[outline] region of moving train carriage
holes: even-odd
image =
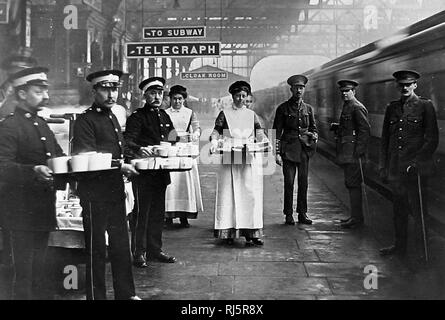
[[[431,196],[440,205],[445,204],[444,190],[445,180],[445,40],[445,11],[403,30],[393,37],[375,42],[305,73],[310,79],[305,94],[305,101],[314,106],[317,123],[320,133],[320,139],[327,144],[327,151],[333,153],[335,149],[335,142],[333,133],[329,131],[330,122],[337,122],[343,104],[338,90],[337,81],[341,79],[348,78],[358,81],[360,85],[357,89],[357,97],[368,109],[371,126],[370,161],[368,168],[368,177],[376,176],[376,171],[384,113],[387,105],[390,101],[399,99],[400,95],[396,87],[392,74],[395,70],[406,69],[413,69],[418,71],[422,74],[416,94],[432,100],[436,110],[439,123],[439,146],[435,156],[437,167],[437,174],[431,184]],[[276,108],[279,104],[290,97],[289,87],[284,81],[280,86],[255,92],[256,102],[255,111],[267,120],[266,127],[271,128]]]

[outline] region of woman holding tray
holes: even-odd
[[[214,236],[225,241],[229,245],[234,244],[234,239],[244,236],[246,240],[246,245],[263,245],[263,185],[262,164],[254,154],[244,154],[241,162],[238,152],[232,152],[233,157],[228,161],[224,157],[218,173],[215,212],[215,225]],[[229,87],[229,92],[232,96],[233,102],[232,106],[220,112],[215,122],[214,132],[210,136],[211,144],[210,152],[215,153],[218,148],[218,139],[221,137],[233,146],[242,145],[256,138],[259,142],[266,139],[258,118],[254,111],[247,109],[243,102],[251,92],[251,86],[246,81],[237,81]]]
[[[194,158],[191,171],[181,172],[173,172],[170,174],[171,182],[166,191],[166,200],[165,204],[166,208],[166,223],[168,226],[173,224],[173,218],[179,218],[181,223],[181,227],[189,228],[188,218],[192,219],[196,219],[199,211],[203,211],[203,207],[197,162]],[[188,96],[185,86],[176,85],[171,87],[169,94],[171,105],[166,111],[170,117],[179,136],[191,137],[192,142],[199,141],[201,131],[197,117],[195,112],[183,105]]]

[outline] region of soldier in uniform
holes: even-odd
[[[309,157],[314,153],[315,144],[318,138],[317,129],[312,106],[303,101],[303,96],[308,79],[303,75],[293,75],[287,81],[293,96],[287,101],[281,104],[276,111],[273,127],[276,131],[277,146],[276,153],[276,161],[278,165],[283,166],[284,184],[284,207],[285,223],[289,225],[294,225],[293,212],[293,197],[295,176],[298,167],[298,191],[297,204],[298,222],[304,224],[312,224],[312,220],[307,217],[307,198]]]
[[[395,245],[380,250],[381,255],[390,255],[395,254],[402,255],[406,254],[408,214],[410,211],[413,216],[417,227],[421,227],[421,206],[419,194],[419,186],[422,192],[423,212],[427,217],[427,204],[426,189],[428,177],[433,173],[433,161],[432,156],[438,146],[438,127],[435,109],[431,101],[417,96],[414,91],[417,87],[417,80],[421,77],[416,71],[402,70],[392,74],[396,80],[401,95],[400,99],[392,102],[387,106],[383,123],[379,165],[381,178],[385,182],[389,182],[393,193],[393,205],[395,236]],[[421,182],[418,186],[418,175],[420,175]]]
[[[47,165],[47,159],[63,155],[63,151],[57,142],[54,135],[43,118],[39,117],[36,113],[49,101],[47,76],[48,68],[36,67],[23,70],[13,75],[10,79],[15,92],[18,103],[15,112],[11,114],[0,123],[0,178],[5,184],[2,193],[2,208],[4,216],[4,225],[10,232],[10,237],[15,275],[14,288],[14,299],[25,300],[39,298],[50,298],[46,287],[47,279],[45,264],[49,232],[56,228],[55,195],[55,190],[52,172]]]
[[[370,134],[370,125],[368,119],[368,111],[361,102],[356,99],[355,92],[358,83],[352,80],[340,80],[338,83],[344,103],[339,123],[335,123],[331,124],[331,129],[335,131],[337,143],[337,162],[342,165],[344,172],[345,185],[349,192],[350,200],[350,217],[342,220],[342,228],[351,228],[361,226],[364,221],[362,206],[362,191],[361,186],[362,180],[360,159],[365,161],[367,150],[367,146]]]
[[[165,202],[166,188],[171,182],[169,172],[143,172],[133,180],[133,188],[136,202],[134,212],[136,213],[133,224],[135,230],[133,239],[134,247],[134,266],[141,268],[147,267],[147,259],[174,264],[176,258],[167,254],[162,251],[162,235],[165,212]],[[144,93],[146,100],[145,106],[135,111],[127,120],[125,138],[127,146],[126,155],[127,159],[133,159],[153,156],[153,149],[148,146],[159,145],[161,141],[168,142],[176,142],[177,135],[170,117],[162,108],[165,79],[158,77],[151,77],[141,82],[139,87]]]
[[[105,231],[109,237],[109,253],[112,269],[115,298],[121,300],[139,300],[135,293],[132,269],[126,214],[124,185],[122,173],[129,176],[138,174],[131,165],[122,163],[124,150],[124,140],[118,120],[111,110],[116,103],[122,72],[117,70],[105,70],[93,73],[87,76],[87,81],[91,82],[93,88],[94,104],[76,119],[73,132],[73,154],[88,152],[95,152],[112,153],[113,165],[121,168],[118,170],[110,170],[105,172],[93,173],[78,182],[78,192],[83,210],[83,222],[86,246],[89,256],[86,275],[87,299],[92,300],[106,300],[105,272],[106,258],[106,248]]]

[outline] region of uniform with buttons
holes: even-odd
[[[284,206],[283,213],[287,216],[291,216],[293,212],[293,196],[295,176],[298,166],[298,179],[297,212],[299,216],[307,214],[307,198],[309,157],[316,151],[312,148],[308,148],[300,139],[301,134],[307,132],[312,133],[316,140],[318,136],[313,107],[302,100],[298,101],[293,97],[279,106],[278,106],[274,119],[273,128],[276,132],[277,143],[276,152],[282,156],[283,162],[284,188]],[[305,86],[308,81],[306,77],[297,75],[289,78],[287,83],[291,86],[295,84]]]
[[[124,156],[124,139],[117,119],[110,109],[99,107],[94,105],[76,118],[73,130],[73,153],[92,152],[112,153],[113,162],[113,166],[119,166],[120,162]],[[125,198],[124,186],[121,172],[117,169],[112,171],[94,174],[89,179],[80,181],[78,188],[79,194],[82,199],[92,201],[97,201],[118,202]]]
[[[382,130],[379,167],[381,178],[385,181],[389,181],[393,194],[393,202],[395,237],[395,243],[393,247],[382,249],[382,254],[390,254],[397,251],[406,252],[407,242],[408,214],[411,213],[415,219],[417,243],[422,243],[420,229],[421,223],[421,214],[418,178],[420,178],[420,185],[422,192],[423,214],[428,217],[427,191],[428,177],[433,174],[433,154],[438,146],[438,127],[435,109],[431,101],[420,97],[413,92],[409,97],[402,96],[400,100],[392,101],[386,108]],[[393,74],[400,86],[411,86],[420,76],[417,72],[401,70]],[[425,230],[428,231],[428,219],[425,219]],[[409,171],[408,167],[416,166],[416,170]]]
[[[162,250],[162,232],[165,213],[165,200],[166,188],[171,182],[169,172],[143,172],[133,180],[133,190],[135,194],[135,204],[132,225],[135,229],[134,233],[135,237],[132,242],[134,246],[133,250],[136,257],[141,257],[147,255],[157,256]],[[127,161],[141,157],[140,151],[142,147],[159,145],[161,141],[167,142],[177,142],[177,135],[174,126],[169,116],[166,111],[148,103],[142,108],[137,110],[127,119],[126,130],[124,135],[126,142],[126,151],[125,153]],[[149,78],[141,83],[139,87],[145,91],[151,86],[163,91],[164,79]]]
[[[362,201],[362,170],[367,154],[367,150],[370,133],[370,126],[368,118],[368,112],[365,106],[352,95],[344,102],[338,126],[335,130],[336,136],[336,162],[342,166],[344,173],[344,183],[349,192],[350,206],[350,217],[342,227],[348,228],[363,223],[364,219]],[[347,92],[354,91],[359,84],[352,80],[340,80],[338,83],[340,91]],[[359,160],[363,160],[361,169]]]
[[[109,237],[109,257],[113,273],[113,285],[115,299],[128,299],[135,295],[135,289],[132,271],[130,248],[126,218],[125,189],[121,170],[109,170],[100,172],[91,173],[78,181],[78,192],[83,210],[83,222],[86,248],[89,254],[89,258],[86,265],[86,286],[87,300],[101,300],[106,299],[106,291],[105,270],[107,253],[105,238],[105,231]],[[115,91],[120,85],[120,77],[123,73],[117,70],[105,70],[90,74],[87,78],[97,91],[94,104],[76,119],[73,130],[73,154],[93,151],[112,154],[112,166],[120,168],[123,158],[125,145],[123,136],[118,120],[109,107],[98,105],[103,91],[112,88],[108,95]]]
[[[433,167],[432,156],[438,145],[438,129],[434,106],[431,101],[420,97],[415,94],[403,103],[401,100],[391,102],[387,107],[384,119],[382,135],[382,141],[380,157],[380,168],[384,170],[390,180],[396,179],[405,172],[407,167],[416,162],[420,168],[422,175],[431,175]]]
[[[12,230],[49,231],[54,229],[56,225],[55,200],[55,194],[53,185],[37,181],[33,169],[35,165],[47,165],[47,160],[54,157],[62,156],[63,152],[56,140],[54,135],[43,118],[18,108],[15,112],[0,123],[0,177],[6,186],[3,191],[2,195],[4,222],[4,226]]]

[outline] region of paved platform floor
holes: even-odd
[[[391,243],[391,234],[375,237],[372,226],[351,230],[342,230],[339,225],[339,219],[347,215],[347,198],[342,195],[343,181],[338,178],[333,165],[317,155],[311,164],[308,201],[310,217],[314,219],[314,225],[285,226],[282,211],[282,175],[277,171],[274,175],[264,177],[264,246],[246,247],[244,239],[239,239],[234,246],[228,246],[213,238],[213,230],[216,181],[216,166],[202,165],[200,169],[205,211],[195,220],[190,220],[191,228],[187,229],[176,227],[164,231],[164,250],[178,258],[178,264],[151,263],[148,269],[134,269],[137,292],[143,299],[190,299],[194,300],[225,299],[255,300],[314,299],[445,299],[445,283],[437,269],[440,259],[435,258],[428,268],[418,262],[413,251],[406,259],[382,258],[377,251],[381,246]],[[369,189],[370,210],[378,217],[378,223],[390,224],[391,204]],[[375,266],[377,271],[377,289],[365,289],[365,266]],[[392,224],[384,227],[386,233],[392,232]]]

